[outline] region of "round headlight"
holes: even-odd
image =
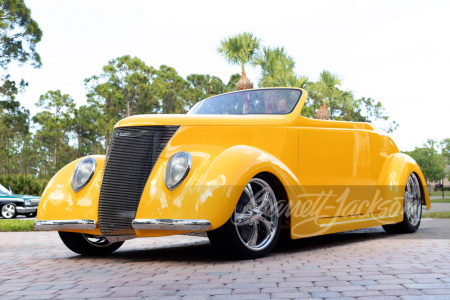
[[[71,185],[74,191],[78,192],[85,187],[92,177],[95,171],[96,167],[96,163],[95,159],[89,157],[79,161],[74,170],[71,180]]]
[[[165,170],[164,181],[168,189],[172,190],[179,186],[186,177],[191,167],[192,163],[192,159],[190,154],[186,152],[178,152],[172,156],[169,160]]]

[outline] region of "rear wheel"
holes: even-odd
[[[207,232],[211,244],[226,255],[237,259],[258,258],[267,255],[272,250],[276,243],[280,233],[282,218],[279,213],[279,200],[274,187],[270,180],[267,176],[258,175],[252,179],[246,186],[230,219],[221,227],[212,231]]]
[[[422,212],[422,206],[420,186],[417,176],[413,173],[411,173],[407,180],[405,188],[403,211],[403,221],[399,223],[387,225],[382,226],[385,231],[389,233],[411,233],[415,232],[419,228],[421,220]]]
[[[60,237],[63,242],[69,249],[78,254],[85,255],[93,256],[100,255],[106,255],[111,253],[117,250],[124,242],[111,243],[105,238],[102,236],[91,235],[87,234],[68,232],[64,232],[60,231],[59,233]]]
[[[12,219],[16,217],[17,215],[16,205],[12,203],[8,203],[4,205],[3,205],[1,209],[1,216],[6,219]]]

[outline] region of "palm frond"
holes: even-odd
[[[252,33],[243,32],[244,33],[229,37],[224,40],[220,42],[220,46],[216,49],[220,54],[224,56],[229,64],[238,65],[242,66],[242,70],[244,70],[244,66],[256,55],[260,47],[260,39],[255,37]]]

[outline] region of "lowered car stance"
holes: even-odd
[[[21,195],[13,194],[11,190],[6,189],[3,185],[0,184],[0,215],[5,219],[12,219],[17,217],[17,215],[24,215],[28,217],[36,217],[40,197],[36,196],[26,195]]]
[[[393,140],[370,123],[348,122],[311,119],[302,116],[301,112],[307,97],[306,90],[294,88],[269,88],[239,91],[216,96],[200,101],[186,115],[137,115],[120,120],[115,126],[106,155],[94,155],[78,159],[61,169],[49,183],[42,196],[35,225],[36,230],[56,230],[68,249],[83,255],[104,255],[116,250],[128,239],[205,232],[214,248],[233,258],[255,258],[267,255],[274,247],[282,230],[289,230],[291,238],[295,239],[381,225],[387,232],[414,233],[420,225],[422,206],[431,207],[423,174],[415,161],[399,151]]]

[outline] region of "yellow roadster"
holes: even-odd
[[[248,90],[218,95],[199,102],[185,115],[139,115],[126,118],[116,124],[106,155],[95,155],[81,158],[67,165],[54,176],[42,195],[35,224],[36,230],[55,230],[69,249],[82,255],[103,255],[117,250],[126,240],[138,237],[152,237],[193,232],[206,232],[213,246],[228,255],[237,258],[256,258],[268,254],[276,243],[282,228],[289,230],[293,239],[381,225],[387,232],[414,233],[420,225],[423,204],[429,209],[430,203],[423,174],[415,161],[399,151],[392,139],[369,123],[346,122],[310,119],[302,116],[301,111],[306,99],[306,90],[291,88],[271,88]]]

